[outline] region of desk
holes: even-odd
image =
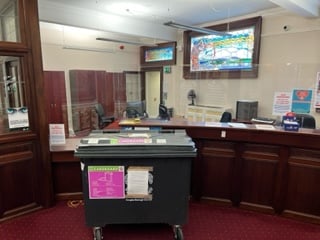
[[[191,192],[194,199],[209,200],[237,207],[297,218],[316,223],[320,223],[320,193],[319,189],[320,177],[320,135],[319,130],[309,129],[299,129],[299,132],[287,132],[279,128],[272,130],[257,129],[253,124],[244,124],[245,128],[233,127],[226,123],[190,122],[184,119],[173,119],[169,121],[150,120],[146,119],[139,122],[131,123],[123,121],[118,122],[120,126],[137,126],[141,127],[154,126],[165,128],[184,128],[196,144],[198,151],[197,157],[193,160],[192,173],[192,187]],[[80,168],[78,173],[80,176]]]
[[[194,199],[208,199],[239,207],[298,218],[314,222],[320,223],[320,192],[318,187],[320,180],[320,137],[319,130],[299,128],[299,132],[288,132],[279,127],[272,130],[257,129],[255,124],[244,124],[245,128],[233,127],[226,123],[189,122],[185,120],[177,120],[173,119],[169,121],[144,120],[131,124],[120,121],[119,126],[159,126],[163,128],[185,128],[188,135],[195,141],[198,151],[198,155],[193,164],[192,195]]]

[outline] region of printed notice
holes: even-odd
[[[149,184],[152,184],[153,180],[149,178],[153,175],[149,172],[153,170],[153,167],[146,167],[142,166],[140,167],[136,166],[132,166],[128,168],[127,173],[127,198],[140,198],[152,200],[152,195],[150,195],[149,188]]]
[[[90,199],[121,199],[125,198],[125,194],[124,171],[124,166],[88,166],[88,174],[89,196]]]
[[[312,96],[312,90],[296,89],[297,90],[293,90],[292,101],[292,111],[298,113],[308,113],[310,112]]]
[[[316,84],[315,99],[315,108],[320,108],[320,72],[318,72],[317,75]]]
[[[64,124],[49,124],[50,140],[50,144],[53,145],[60,144],[64,144],[66,143],[65,136],[65,129]]]
[[[292,97],[292,93],[288,92],[276,92],[274,95],[273,107],[273,111],[272,115],[276,115],[281,116],[285,115],[286,113],[291,111]]]

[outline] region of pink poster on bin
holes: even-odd
[[[124,170],[124,166],[88,166],[88,179],[89,195],[89,199],[121,199],[125,198],[125,193]]]

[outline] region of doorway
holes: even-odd
[[[149,116],[149,117],[153,118],[158,117],[159,113],[159,104],[162,103],[163,99],[162,100],[163,83],[162,85],[163,80],[162,67],[159,67],[155,68],[150,68],[141,70],[145,73],[145,86],[146,106],[146,110]]]

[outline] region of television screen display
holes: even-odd
[[[251,69],[252,65],[254,45],[254,27],[247,28],[228,32],[230,35],[223,36],[211,35],[199,36],[191,38],[190,63],[190,71],[200,71],[223,70],[230,70],[234,69],[239,70]]]
[[[208,27],[207,28],[226,33],[219,35],[209,34],[205,35],[205,34],[193,31],[184,31],[184,40],[183,77],[186,79],[207,79],[250,78],[256,78],[258,75],[259,58],[261,35],[262,17],[255,17]]]
[[[171,47],[166,47],[155,49],[150,49],[145,51],[145,61],[148,62],[159,61],[172,60],[174,56],[174,51],[173,47],[169,46]]]

